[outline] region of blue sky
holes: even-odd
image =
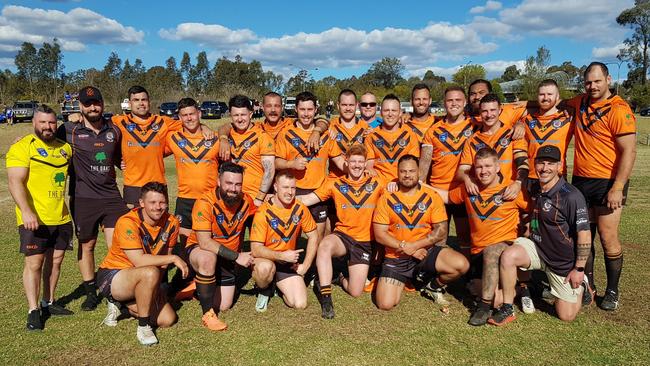
[[[485,65],[490,77],[498,77],[509,64],[522,66],[526,57],[534,54],[539,46],[544,45],[551,50],[553,64],[571,61],[578,66],[597,60],[606,62],[613,61],[629,31],[617,25],[615,19],[621,10],[633,6],[633,0],[605,0],[431,1],[390,1],[376,0],[369,2],[347,1],[215,1],[157,2],[116,0],[110,1],[10,1],[0,0],[0,67],[13,68],[13,57],[23,41],[39,44],[57,37],[63,46],[66,71],[92,67],[101,68],[112,51],[117,52],[123,60],[141,58],[146,66],[163,65],[168,56],[174,56],[179,63],[184,50],[194,57],[205,49],[212,64],[218,57],[240,54],[247,60],[258,59],[265,68],[290,76],[304,67],[317,79],[330,75],[341,77],[363,74],[372,63],[386,56],[400,58],[406,67],[406,75],[422,76],[428,68],[448,78],[458,67],[468,63]],[[625,78],[628,69],[621,66],[621,79]],[[617,65],[611,65],[612,73],[616,79]]]

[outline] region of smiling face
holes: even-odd
[[[340,115],[341,120],[348,122],[353,120],[355,116],[356,110],[357,105],[355,96],[351,94],[344,94],[341,95],[337,104]]]
[[[483,97],[489,93],[489,87],[484,83],[478,83],[471,86],[469,90],[469,101],[472,107],[472,110],[476,113],[478,113],[480,109],[480,101]]]
[[[102,101],[92,100],[85,104],[79,103],[80,107],[80,111],[83,117],[89,122],[93,123],[98,122],[102,119],[103,108],[104,106]]]
[[[364,173],[366,164],[366,158],[362,155],[358,155],[354,154],[345,159],[347,164],[349,174],[352,179],[356,180],[362,177]]]
[[[498,102],[485,102],[480,104],[480,114],[482,121],[482,130],[486,131],[496,125],[499,120],[500,106]]]
[[[316,106],[314,102],[310,100],[306,101],[299,101],[296,107],[297,115],[299,123],[305,127],[307,127],[312,124],[317,110]]]
[[[362,94],[359,104],[361,115],[365,120],[370,120],[375,118],[377,113],[377,101],[375,96],[371,93],[367,93],[363,95]]]
[[[447,92],[445,96],[444,104],[448,117],[453,120],[457,119],[460,115],[464,113],[464,109],[466,105],[466,100],[465,95],[463,92],[456,90],[452,90]]]
[[[398,123],[401,115],[401,110],[399,100],[389,99],[382,102],[381,116],[383,120],[382,127],[388,130],[392,130]]]
[[[147,117],[150,111],[150,102],[148,94],[145,91],[140,93],[134,93],[129,96],[129,102],[132,114],[139,117],[143,118]]]
[[[178,115],[184,127],[188,130],[192,131],[196,131],[200,125],[200,118],[201,114],[199,109],[194,106],[191,106],[180,109]]]
[[[490,186],[493,183],[497,181],[498,177],[498,173],[500,169],[500,165],[498,159],[495,157],[487,156],[489,157],[476,159],[474,165],[474,173],[480,184],[484,187]]]
[[[538,88],[538,93],[537,100],[540,107],[541,112],[545,112],[553,108],[559,103],[560,99],[559,91],[557,87],[553,85],[546,85]]]
[[[145,215],[147,215],[150,219],[154,221],[158,221],[167,210],[168,208],[167,200],[164,194],[157,192],[153,191],[149,191],[142,197],[139,200],[140,207],[142,207]]]
[[[282,115],[283,110],[282,107],[282,101],[281,97],[274,95],[268,95],[263,98],[263,102],[262,107],[265,117],[266,121],[274,124],[278,122]]]
[[[535,159],[535,169],[537,173],[539,180],[540,184],[544,185],[552,181],[559,176],[561,168],[561,162],[555,160],[543,158],[544,159]]]
[[[231,207],[237,205],[241,202],[243,196],[242,189],[243,180],[243,176],[244,175],[232,172],[227,171],[220,173],[219,180],[219,194],[221,198],[227,206]]]
[[[55,140],[55,133],[57,129],[57,124],[56,115],[52,113],[47,113],[36,111],[33,117],[33,122],[34,132],[36,136],[40,139],[45,142],[49,142]]]
[[[230,110],[231,118],[233,127],[239,132],[242,132],[246,130],[250,127],[252,115],[252,111],[245,107],[231,107]]]
[[[276,179],[274,184],[274,188],[276,193],[275,197],[285,206],[288,206],[292,204],[295,198],[296,188],[296,179],[285,176],[281,176]]]
[[[413,92],[411,98],[411,103],[413,107],[413,113],[415,117],[421,117],[427,114],[430,105],[432,100],[429,91],[426,89],[418,89]]]
[[[604,73],[602,67],[594,66],[585,76],[584,84],[586,92],[590,97],[593,101],[597,101],[601,100],[605,98],[609,95],[609,86],[611,82],[611,76]]]
[[[410,189],[414,187],[418,184],[418,177],[419,173],[418,168],[418,164],[415,160],[407,159],[398,164],[398,181],[401,188]]]

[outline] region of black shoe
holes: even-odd
[[[600,305],[600,308],[607,311],[612,311],[617,309],[618,307],[618,303],[619,297],[618,293],[612,290],[608,289],[607,289],[602,301]]]
[[[488,307],[482,307],[480,303],[479,305],[474,311],[469,319],[468,324],[475,326],[481,326],[486,324],[491,315],[491,309]]]
[[[75,313],[71,311],[60,305],[55,302],[54,302],[43,308],[43,313],[45,317],[46,313],[49,316],[67,316],[72,315]]]
[[[503,303],[499,308],[489,319],[488,322],[493,325],[500,326],[505,325],[516,319],[516,317],[513,304],[507,304]]]
[[[591,305],[594,301],[595,295],[595,293],[591,288],[586,280],[585,276],[585,281],[582,282],[581,286],[583,290],[582,299],[582,305],[583,307]]]
[[[28,314],[26,328],[29,331],[39,331],[43,329],[43,324],[41,319],[41,315],[39,309],[31,310]]]
[[[327,319],[332,319],[336,316],[335,315],[333,304],[331,298],[327,299],[323,299],[323,302],[321,306],[322,310],[322,318]]]
[[[87,294],[86,298],[82,304],[81,305],[81,310],[84,311],[94,311],[97,307],[100,302],[100,300],[96,293],[92,292],[91,292]]]

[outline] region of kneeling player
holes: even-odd
[[[152,345],[159,342],[151,326],[168,327],[176,323],[177,315],[171,305],[167,303],[165,294],[160,289],[162,271],[168,264],[173,264],[179,268],[186,277],[188,269],[186,263],[178,256],[168,254],[176,242],[179,230],[179,221],[167,212],[167,188],[162,183],[150,182],[141,187],[140,207],[132,210],[118,219],[114,231],[113,244],[98,271],[97,278],[98,287],[106,298],[126,304],[131,314],[138,318],[137,338],[142,345]],[[104,322],[107,326],[115,326],[120,312],[116,304],[111,301],[108,305],[108,314]]]
[[[273,292],[273,280],[282,293],[285,303],[291,308],[304,309],[307,305],[307,291],[303,277],[311,265],[316,253],[319,238],[316,229],[316,224],[305,204],[295,201],[296,179],[289,170],[281,170],[276,175],[274,185],[276,194],[267,202],[260,207],[254,217],[250,238],[252,252],[255,258],[252,276],[260,292],[257,299],[256,310],[260,312],[266,311],[269,299]],[[302,249],[296,250],[296,243],[303,230],[307,236],[308,240],[304,259],[302,263],[298,262]]]
[[[250,252],[238,253],[239,249],[244,237],[243,228],[246,221],[253,213],[255,209],[252,199],[242,191],[243,167],[230,162],[225,162],[219,168],[218,188],[207,193],[194,204],[192,214],[192,232],[188,240],[187,249],[190,264],[196,273],[196,292],[202,307],[202,322],[208,329],[217,331],[226,329],[227,325],[217,317],[218,310],[227,310],[232,306],[235,294],[235,263],[246,268],[254,262]]]
[[[421,186],[418,182],[418,158],[412,155],[405,155],[398,160],[398,192],[384,194],[379,200],[373,218],[373,225],[376,241],[386,247],[385,257],[376,292],[376,304],[379,309],[390,310],[399,303],[405,283],[412,280],[417,276],[432,278],[431,285],[433,289],[440,288],[462,276],[469,268],[468,262],[463,255],[446,246],[447,230],[447,219],[445,207],[440,197],[432,188]]]
[[[319,278],[322,313],[323,318],[330,319],[335,315],[331,297],[331,285],[333,273],[332,266],[332,258],[346,257],[349,268],[349,277],[341,280],[342,287],[351,295],[358,298],[363,292],[368,272],[372,250],[371,241],[374,237],[371,226],[371,218],[377,202],[383,190],[383,184],[375,177],[371,177],[365,173],[365,168],[367,152],[363,145],[355,144],[350,147],[346,153],[347,176],[329,181],[312,193],[298,198],[307,206],[333,198],[336,209],[337,222],[333,233],[328,235],[321,241],[317,252],[316,261]]]

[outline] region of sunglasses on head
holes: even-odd
[[[375,102],[361,102],[360,105],[362,107],[373,107],[377,106],[377,103]]]

